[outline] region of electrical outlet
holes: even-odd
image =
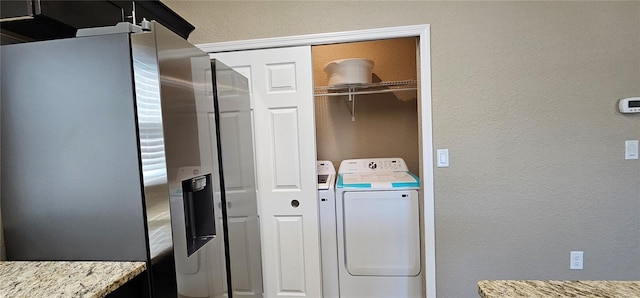
[[[571,251],[570,254],[570,269],[575,270],[582,270],[583,268],[583,251]]]

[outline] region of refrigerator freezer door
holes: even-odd
[[[215,113],[212,93],[211,66],[208,55],[162,26],[152,22],[152,31],[155,35],[160,83],[163,127],[165,139],[167,174],[171,197],[171,216],[178,295],[190,297],[223,297],[227,291],[227,272],[225,256],[224,227],[222,192],[217,156],[217,147],[215,139],[215,130],[211,131],[209,116]],[[210,221],[214,222],[216,235],[209,241],[200,247],[191,247],[191,252],[187,243],[187,226],[184,221],[191,217],[184,215],[185,208],[182,181],[211,174],[212,211],[207,213]],[[205,213],[198,213],[198,221],[204,222]]]

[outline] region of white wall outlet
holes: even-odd
[[[582,270],[583,268],[583,251],[571,251],[570,254],[570,269],[575,270]]]
[[[449,154],[448,149],[437,149],[436,151],[437,167],[449,167]]]
[[[639,141],[637,140],[626,140],[625,143],[625,159],[628,160],[637,159],[639,158],[638,154],[639,148]]]

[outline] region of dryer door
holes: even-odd
[[[344,192],[343,203],[344,254],[346,268],[351,275],[379,276],[417,276],[420,272],[419,202],[418,204],[418,190],[401,190],[397,191]]]

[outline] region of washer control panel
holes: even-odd
[[[373,158],[371,159],[354,159],[346,160],[342,161],[339,169],[339,173],[367,173],[385,171],[409,171],[403,159],[401,158]]]
[[[335,169],[331,161],[317,161],[317,179],[318,189],[322,190],[325,189],[329,189],[334,182],[334,178],[336,173]]]
[[[324,175],[335,174],[336,172],[334,167],[331,161],[317,161],[317,174],[320,175]]]

